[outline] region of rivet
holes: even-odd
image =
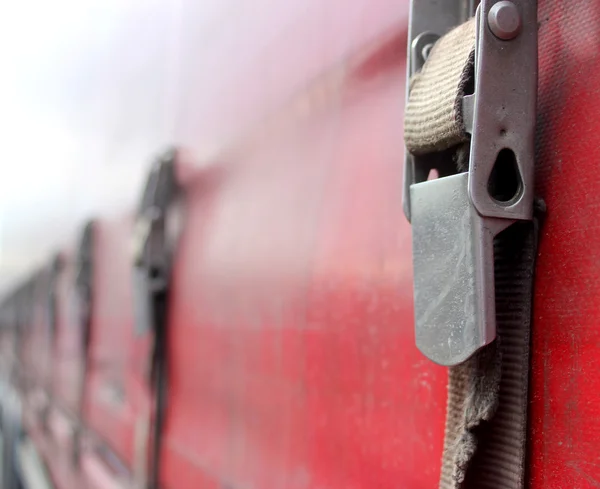
[[[502,0],[493,5],[488,14],[488,24],[493,34],[498,38],[502,40],[513,40],[519,33],[522,25],[521,18],[518,8],[513,2],[506,0]]]

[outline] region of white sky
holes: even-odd
[[[56,249],[66,243],[84,219],[96,213],[100,206],[119,208],[135,199],[142,170],[150,155],[165,137],[164,128],[160,126],[160,93],[164,80],[156,76],[140,86],[139,81],[131,79],[143,73],[148,61],[144,56],[165,54],[166,30],[156,26],[160,23],[168,25],[167,2],[160,0],[31,0],[24,2],[0,0],[0,170],[0,290],[17,277],[37,266]]]

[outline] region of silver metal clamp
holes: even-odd
[[[494,239],[499,233],[518,220],[531,220],[533,215],[534,179],[534,141],[537,86],[537,2],[529,0],[482,0],[476,11],[476,27],[474,91],[462,99],[462,112],[467,132],[471,135],[466,169],[460,171],[452,158],[452,151],[422,155],[406,154],[403,207],[413,229],[414,292],[416,345],[425,355],[438,364],[452,366],[463,362],[496,337],[494,269]],[[469,18],[475,5],[466,7],[463,1],[440,2],[433,0],[412,0],[407,72],[409,79],[421,69],[435,41]],[[431,169],[438,170],[439,178],[427,180]]]

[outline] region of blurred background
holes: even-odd
[[[71,239],[75,229],[89,216],[115,212],[135,203],[150,157],[167,144],[177,144],[189,150],[195,165],[205,165],[238,136],[292,97],[327,67],[407,19],[408,3],[380,0],[375,10],[367,0],[357,0],[341,9],[336,3],[311,0],[296,2],[225,0],[68,0],[16,2],[0,0],[0,34],[0,143],[2,148],[0,190],[0,292],[43,261],[53,249]]]
[[[353,489],[438,487],[446,414],[448,370],[427,360],[415,347],[411,228],[402,211],[403,128],[409,0],[0,0],[0,489],[51,487],[22,483],[32,473],[45,473],[56,489],[132,489],[151,477],[164,489]],[[531,488],[598,487],[598,378],[600,334],[596,297],[600,294],[600,228],[595,223],[600,197],[594,166],[600,155],[596,125],[600,104],[599,47],[600,2],[539,0],[538,163],[535,188],[550,209],[543,230],[536,272],[530,396]],[[181,235],[173,243],[174,265],[166,281],[171,303],[140,335],[139,296],[150,291],[149,282],[138,283],[140,269],[131,252],[140,197],[153,160],[167,146],[179,149],[173,166],[181,192],[172,204]],[[28,447],[33,455],[11,461],[10,452]],[[37,471],[22,469],[34,458]]]

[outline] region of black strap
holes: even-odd
[[[168,291],[154,299],[155,314],[157,319],[153,334],[153,347],[151,365],[151,384],[155,406],[152,426],[148,486],[152,489],[158,489],[160,485],[160,459],[162,444],[162,437],[167,399],[167,392],[168,384],[166,334]]]
[[[80,235],[75,258],[76,269],[74,282],[77,318],[77,324],[80,329],[82,372],[78,394],[78,413],[74,435],[72,461],[74,465],[78,465],[80,458],[82,439],[85,424],[83,420],[83,401],[85,393],[85,387],[89,364],[89,352],[91,340],[91,327],[93,300],[94,260],[94,249],[96,224],[94,220],[89,220],[84,226]]]

